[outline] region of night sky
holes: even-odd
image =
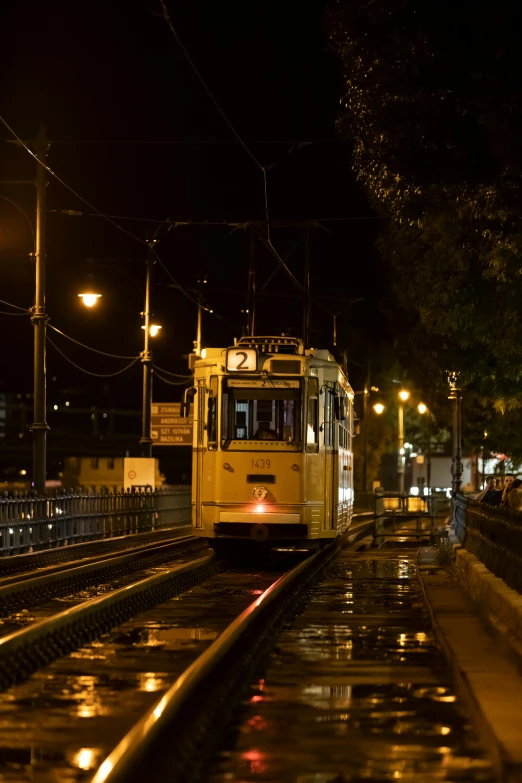
[[[236,140],[198,81],[169,30],[155,0],[111,3],[95,0],[81,6],[60,0],[20,3],[3,0],[0,22],[5,33],[1,57],[1,114],[23,139],[33,139],[42,120],[53,143],[47,161],[60,177],[103,213],[117,216],[215,223],[265,219],[262,173]],[[263,166],[269,165],[269,215],[274,221],[319,220],[311,240],[313,293],[328,310],[339,313],[340,347],[348,347],[353,386],[362,386],[361,369],[368,339],[378,344],[389,339],[383,304],[389,295],[389,279],[373,246],[380,224],[350,169],[350,143],[337,139],[335,127],[343,85],[338,64],[328,49],[328,19],[324,2],[204,1],[169,6],[180,36],[225,113]],[[98,216],[67,216],[59,210],[93,211],[51,178],[48,190],[48,310],[52,324],[78,340],[115,354],[136,355],[142,348],[141,317],[146,248]],[[241,332],[246,304],[250,235],[242,229],[197,225],[160,230],[158,252],[170,272],[186,289],[194,289],[199,276],[207,275],[206,302],[218,316],[204,315],[203,345],[229,345]],[[186,357],[195,338],[196,308],[158,268],[153,293],[153,311],[163,330],[153,346],[158,365],[175,372],[186,372]],[[48,346],[49,405],[76,394],[77,403],[139,408],[141,389],[140,365],[111,382],[92,378],[71,367]],[[34,301],[34,274],[29,227],[16,209],[0,198],[0,298],[28,308]],[[0,391],[29,393],[32,388],[32,328],[27,318],[1,315],[3,347],[0,357]],[[299,293],[279,270],[259,302],[257,333],[300,333],[302,316]],[[4,142],[0,146],[2,179],[33,177],[35,163],[24,151]],[[55,335],[51,338],[79,365],[97,372],[112,372],[126,362],[99,358]],[[332,317],[313,306],[313,344],[331,345]],[[28,186],[0,186],[0,193],[17,202],[34,219],[34,190]],[[88,312],[76,297],[90,272],[103,297],[99,306]],[[300,229],[273,229],[273,243],[283,256],[303,235]],[[259,288],[278,265],[259,244],[256,259]],[[115,220],[142,240],[158,226],[145,220]],[[289,260],[293,273],[302,278],[305,247],[302,240]],[[179,389],[155,382],[155,399],[179,399]],[[348,300],[361,297],[365,300],[346,310]],[[9,132],[0,128],[0,138],[9,139]]]

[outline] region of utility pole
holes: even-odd
[[[249,282],[248,289],[249,293],[248,308],[248,335],[252,338],[255,334],[256,302],[256,291],[255,268],[255,246],[256,238],[253,232],[250,237],[250,254],[249,277]]]
[[[306,228],[305,260],[304,289],[303,290],[303,339],[305,351],[310,347],[311,335],[311,323],[310,300],[310,229]]]
[[[461,405],[462,395],[457,383],[458,373],[452,372],[448,377],[450,388],[450,393],[449,397],[453,402],[453,450],[451,471],[452,477],[452,493],[454,497],[461,492],[463,465],[462,464],[462,437],[461,414]]]
[[[367,473],[368,451],[369,410],[370,387],[371,379],[371,362],[369,359],[368,364],[367,376],[363,396],[363,492],[367,492]]]
[[[397,466],[398,476],[398,488],[400,492],[404,492],[404,455],[403,457],[404,449],[404,407],[401,401],[398,405],[398,462]]]
[[[143,386],[142,409],[142,435],[140,440],[140,444],[143,457],[152,457],[151,418],[152,394],[152,352],[150,349],[150,300],[153,266],[155,261],[153,248],[157,241],[155,238],[149,240],[149,245],[147,257],[147,264],[145,302],[144,310],[143,314],[144,318],[144,349],[141,355],[141,359],[143,367]]]
[[[46,478],[46,438],[49,427],[46,420],[46,328],[48,317],[46,311],[45,283],[46,247],[46,200],[47,172],[43,165],[37,164],[36,181],[36,225],[35,274],[36,283],[35,292],[35,303],[31,320],[34,328],[34,421],[30,428],[33,433],[33,482],[36,492],[40,495],[45,494]],[[44,127],[40,125],[39,134],[32,143],[38,160],[45,163],[49,146]]]

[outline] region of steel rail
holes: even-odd
[[[90,559],[80,564],[49,566],[44,572],[36,573],[32,572],[0,579],[0,615],[18,608],[26,608],[52,596],[64,595],[99,580],[115,578],[136,570],[159,564],[175,556],[176,552],[185,552],[191,549],[200,549],[204,547],[204,542],[194,536],[183,536],[170,541],[158,543],[136,548],[121,554],[117,552]]]
[[[189,563],[175,566],[165,573],[152,576],[70,608],[58,614],[33,624],[0,639],[0,689],[4,689],[24,679],[37,669],[95,639],[140,612],[145,611],[179,594],[210,577],[218,567],[218,561],[213,554]]]
[[[127,783],[149,779],[191,782],[198,779],[206,759],[215,746],[219,733],[227,724],[229,718],[252,674],[271,641],[277,634],[282,622],[310,584],[335,557],[340,545],[336,542],[327,548],[305,560],[279,579],[238,616],[216,640],[188,668],[162,697],[135,725],[99,767],[90,783]]]
[[[67,563],[87,557],[129,549],[140,543],[146,544],[171,539],[180,531],[187,533],[192,530],[191,524],[186,524],[162,528],[157,530],[78,543],[30,553],[0,557],[0,577],[33,571],[39,568],[56,563]]]

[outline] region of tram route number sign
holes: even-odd
[[[152,403],[151,410],[151,437],[153,442],[153,446],[191,446],[193,441],[193,415],[186,418],[181,418],[180,413],[180,403]]]
[[[227,372],[257,372],[258,358],[257,350],[253,348],[245,348],[241,346],[227,349]]]

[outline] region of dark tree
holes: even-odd
[[[441,377],[445,369],[459,369],[463,381],[482,403],[494,404],[499,410],[520,408],[522,402],[518,389],[522,374],[522,228],[520,218],[522,203],[522,103],[520,95],[522,68],[519,40],[521,13],[515,2],[478,0],[473,6],[429,0],[339,0],[333,13],[332,44],[339,54],[344,68],[346,90],[339,132],[353,139],[353,167],[388,223],[380,239],[380,249],[397,272],[397,288],[403,305],[416,311],[418,322],[411,340],[423,354],[425,364]]]

